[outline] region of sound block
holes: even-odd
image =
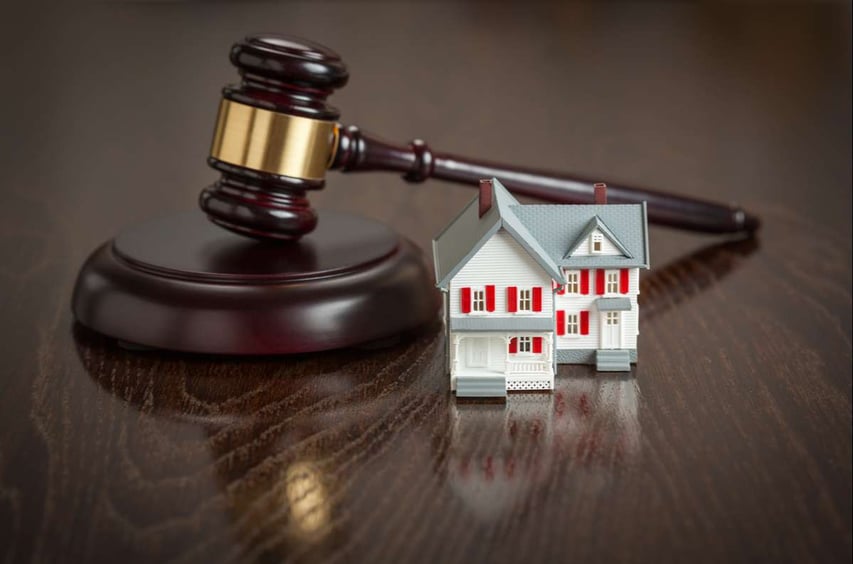
[[[341,212],[320,211],[318,229],[298,241],[272,242],[252,240],[218,228],[195,210],[151,220],[127,230],[94,251],[80,270],[73,295],[73,314],[81,324],[120,341],[154,348],[196,353],[235,355],[261,355],[303,353],[355,346],[385,340],[418,328],[434,319],[441,301],[423,253],[412,243],[381,223]]]

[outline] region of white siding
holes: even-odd
[[[552,332],[465,332],[452,333],[449,344],[451,391],[456,389],[457,377],[496,374],[505,374],[507,381],[507,389],[515,390],[538,389],[553,389],[553,367]],[[542,339],[542,353],[508,353],[508,344],[511,338],[519,336],[537,337]],[[475,340],[486,340],[488,344],[488,359],[487,366],[467,367],[470,352],[469,347]],[[534,363],[536,368],[532,372],[518,373],[519,364],[525,370]]]
[[[629,272],[629,294],[613,293],[607,293],[602,296],[596,294],[595,279],[595,269],[590,270],[589,295],[572,294],[556,295],[555,310],[565,310],[567,315],[571,313],[577,313],[583,310],[589,311],[589,334],[576,336],[562,335],[557,336],[557,349],[596,349],[600,347],[600,328],[601,316],[594,302],[601,297],[628,297],[631,302],[631,310],[622,312],[622,349],[636,349],[638,330],[638,315],[637,296],[639,292],[639,268],[631,268]]]
[[[596,229],[575,249],[571,256],[577,257],[582,256],[588,256],[593,255],[597,256],[601,255],[610,256],[622,256],[623,254],[610,240],[607,236],[603,234],[600,230]],[[591,238],[596,234],[600,234],[602,239],[602,251],[597,253],[592,253]]]
[[[487,241],[479,250],[453,278],[448,286],[451,316],[485,316],[489,315],[502,316],[511,315],[541,317],[552,317],[552,306],[553,302],[550,276],[509,233],[502,229]],[[460,287],[481,287],[487,284],[495,284],[495,312],[460,313]],[[528,312],[508,313],[506,305],[507,286],[515,286],[520,289],[538,286],[542,288],[542,312]]]

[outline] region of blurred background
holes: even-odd
[[[0,19],[0,301],[0,561],[260,561],[337,559],[375,561],[603,561],[850,562],[851,552],[851,6],[849,2],[353,2],[81,2],[4,7]],[[651,229],[652,271],[643,277],[641,361],[630,376],[603,379],[582,366],[561,367],[555,394],[514,396],[502,407],[457,404],[448,393],[440,324],[410,342],[378,352],[348,351],[274,359],[215,359],[127,352],[73,324],[69,303],[77,270],[91,251],[127,226],[174,210],[194,209],[200,189],[217,178],[205,164],[222,86],[239,79],[227,56],[231,44],[248,33],[269,31],[300,35],[336,49],[350,69],[350,82],[330,99],[342,112],[341,120],[397,142],[422,137],[436,150],[638,184],[707,199],[738,202],[765,220],[757,239],[736,243],[659,228]],[[410,186],[391,173],[333,174],[312,203],[378,218],[428,250],[431,238],[474,196],[472,189],[435,181]]]

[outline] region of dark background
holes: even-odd
[[[851,559],[851,15],[849,3],[766,4],[361,2],[307,3],[107,3],[5,10],[0,25],[0,171],[0,364],[0,559],[4,561],[260,561],[332,559],[374,561],[846,561]],[[226,57],[231,42],[257,31],[281,31],[314,39],[340,52],[350,69],[350,83],[331,98],[345,121],[399,142],[422,136],[435,149],[649,185],[695,196],[742,203],[766,222],[757,240],[733,241],[652,228],[652,266],[642,279],[640,361],[631,376],[595,374],[589,367],[561,366],[554,394],[513,394],[504,406],[459,403],[449,394],[439,322],[413,340],[381,351],[349,351],[270,359],[216,359],[158,353],[132,353],[73,324],[69,303],[76,271],[91,250],[129,224],[173,210],[193,208],[199,190],[216,178],[205,164],[221,86],[237,78]],[[391,174],[331,175],[313,204],[380,218],[428,250],[430,240],[474,194],[470,189],[433,181],[413,187]]]

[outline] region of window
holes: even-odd
[[[532,311],[532,294],[531,289],[520,289],[518,293],[518,311]]]
[[[590,240],[591,242],[591,253],[601,253],[603,249],[603,237],[601,233],[593,233]]]
[[[606,325],[610,326],[614,326],[619,325],[619,312],[606,312]]]
[[[472,289],[472,311],[477,312],[482,312],[486,311],[486,293],[484,289]]]
[[[469,314],[470,313],[480,314],[495,311],[495,285],[486,285],[478,287],[464,287],[460,288],[459,299],[459,309],[461,313]]]
[[[518,337],[518,353],[532,353],[532,337]]]
[[[579,317],[577,313],[571,314],[566,314],[566,334],[574,336],[580,334]]]
[[[543,300],[543,288],[540,286],[535,286],[531,288],[519,288],[515,286],[507,286],[507,312],[511,313],[522,312],[520,313],[538,312],[542,312]]]
[[[618,272],[607,272],[606,279],[606,293],[619,293],[619,276]]]
[[[567,272],[566,277],[566,292],[574,294],[580,293],[579,272],[573,271],[575,272]]]

